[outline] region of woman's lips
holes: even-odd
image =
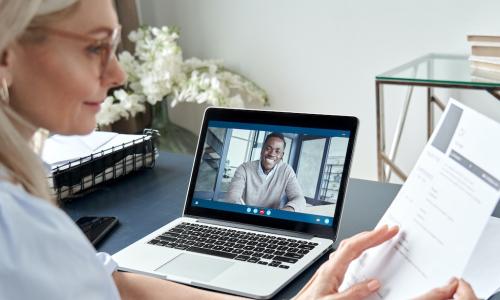
[[[100,110],[101,104],[102,102],[100,101],[98,102],[84,102],[83,104],[87,107],[97,112],[98,111]]]

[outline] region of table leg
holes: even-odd
[[[427,139],[429,139],[432,133],[433,129],[434,118],[433,101],[433,90],[431,87],[427,87]]]
[[[384,165],[382,155],[385,151],[385,140],[384,107],[383,90],[383,86],[380,82],[376,81],[376,112],[377,144],[377,162],[378,180],[381,182],[385,182],[386,180]]]
[[[405,123],[407,116],[409,107],[411,100],[414,88],[413,84],[407,87],[407,94],[400,114],[397,123],[396,130],[394,134],[393,142],[392,142],[390,150],[388,159],[395,165],[395,161],[402,134]],[[387,175],[386,181],[389,181],[392,173],[393,167],[392,165],[387,163],[386,169],[385,171]]]

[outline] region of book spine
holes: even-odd
[[[471,51],[472,55],[477,56],[497,57],[499,57],[500,59],[500,47],[484,46],[472,46],[472,50]]]
[[[471,43],[499,43],[500,45],[500,36],[484,35],[468,35],[467,37],[467,41]]]
[[[498,65],[500,64],[500,58],[498,57],[493,57],[475,56],[470,56],[469,59],[469,61],[474,62],[481,62]]]
[[[471,75],[475,77],[486,79],[490,81],[494,81],[496,82],[500,81],[500,72],[497,72],[480,69],[473,69]]]
[[[471,61],[471,67],[477,69],[479,69],[487,71],[500,72],[500,64],[498,64],[483,62]]]

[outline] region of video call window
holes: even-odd
[[[338,136],[333,137],[319,136],[297,133],[280,132],[286,144],[283,150],[281,162],[288,165],[295,175],[298,189],[302,194],[305,201],[303,205],[287,205],[290,201],[284,192],[278,203],[261,206],[254,203],[246,203],[244,193],[241,197],[241,202],[230,198],[229,192],[237,169],[244,164],[248,166],[262,159],[264,143],[271,131],[209,127],[208,128],[195,188],[194,198],[262,207],[290,210],[297,212],[328,216],[334,215],[349,138]]]

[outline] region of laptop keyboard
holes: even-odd
[[[280,268],[288,269],[290,265],[295,263],[318,245],[317,243],[289,238],[279,237],[269,235],[223,228],[205,225],[189,223],[184,222],[165,232],[148,242],[149,244],[221,257]]]

